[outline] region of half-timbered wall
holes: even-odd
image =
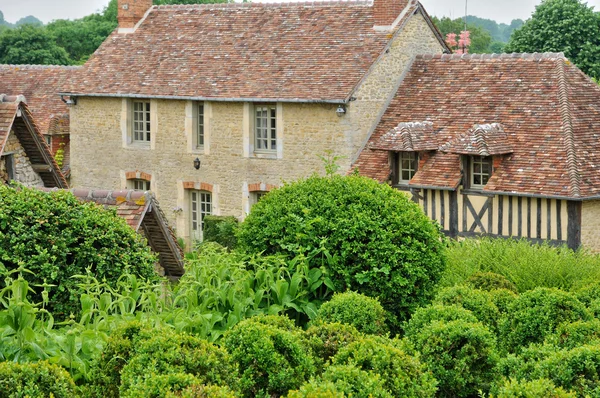
[[[453,237],[491,236],[502,237],[526,238],[536,241],[549,241],[553,244],[567,244],[571,247],[577,248],[581,242],[579,223],[580,203],[564,200],[504,195],[488,195],[477,192],[424,189],[412,189],[412,199],[422,207],[426,215],[439,223],[446,234]],[[597,209],[600,215],[600,202]]]

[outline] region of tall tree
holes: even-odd
[[[0,64],[34,64],[57,65],[67,65],[71,63],[67,52],[61,47],[56,44],[56,39],[48,32],[44,29],[30,25],[24,25],[18,28],[5,30],[0,36]]]
[[[470,33],[471,44],[469,48],[469,53],[489,53],[489,47],[492,41],[490,33],[478,26],[468,23],[467,24],[467,29]],[[445,38],[449,33],[452,34],[460,35],[461,31],[464,31],[464,22],[461,18],[453,20],[447,17],[444,17],[440,19],[433,17],[434,24],[438,27]]]
[[[509,52],[561,52],[587,74],[596,78],[600,77],[600,15],[594,12],[593,8],[578,0],[545,0],[537,6],[531,18],[519,29],[514,32],[505,50]]]

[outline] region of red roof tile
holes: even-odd
[[[498,154],[513,149],[494,172],[484,190],[561,197],[584,198],[600,195],[600,153],[597,149],[600,127],[600,88],[560,54],[504,54],[500,55],[449,55],[421,56],[416,59],[369,141],[376,142],[398,123],[420,120],[432,122],[440,142],[451,142],[477,125],[500,123],[504,128],[509,148],[494,149]],[[433,152],[411,181],[413,185],[456,188],[460,181],[460,156],[455,153]],[[387,152],[364,149],[355,163],[361,173],[383,181],[387,179],[390,171]]]
[[[51,120],[55,117],[69,113],[65,103],[61,101],[58,94],[64,86],[82,68],[75,66],[50,66],[28,65],[0,65],[0,93],[17,93],[25,96],[26,101],[43,135],[48,132]]]
[[[126,34],[114,32],[89,60],[81,77],[64,88],[63,92],[88,95],[158,96],[190,98],[326,101],[345,101],[377,58],[382,54],[392,37],[389,31],[374,30],[373,7],[366,1],[345,1],[340,2],[271,4],[249,3],[154,6],[134,32]],[[418,3],[411,1],[408,11],[398,28],[421,7]]]
[[[495,123],[490,124],[476,125],[464,134],[459,135],[454,139],[439,147],[439,151],[457,154],[467,155],[482,156],[486,157],[489,156],[509,154],[513,152],[513,148],[509,139],[501,124]],[[433,148],[433,150],[438,150],[438,148]]]

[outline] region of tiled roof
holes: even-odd
[[[8,140],[9,134],[14,133],[18,139],[33,167],[34,166],[41,166],[36,171],[43,181],[45,187],[52,187],[67,188],[68,185],[49,148],[40,132],[36,122],[33,116],[24,100],[23,96],[8,96],[4,94],[0,94],[0,155],[4,153],[5,146]]]
[[[494,123],[490,124],[476,125],[464,134],[460,134],[454,139],[444,144],[438,148],[431,149],[450,153],[466,155],[482,156],[486,157],[491,156],[508,154],[513,152],[512,145],[508,136],[500,123]]]
[[[85,95],[150,96],[185,98],[308,101],[345,101],[372,65],[385,50],[394,32],[374,30],[373,8],[370,3],[361,1],[343,1],[339,2],[290,3],[278,4],[244,3],[154,6],[133,33],[123,34],[115,31],[88,61],[80,78],[64,87],[63,92]],[[417,11],[422,10],[420,4],[412,0],[397,30]]]
[[[399,123],[420,120],[432,122],[440,143],[449,143],[465,134],[472,136],[474,126],[498,123],[503,126],[508,146],[489,153],[512,153],[505,155],[483,191],[515,193],[559,197],[588,198],[600,195],[600,152],[597,148],[600,137],[600,88],[561,54],[504,54],[500,55],[428,55],[418,56],[369,140],[377,143],[388,131]],[[456,188],[460,182],[460,154],[437,151],[427,156],[426,162],[411,181],[413,185]],[[368,149],[368,144],[355,163],[361,173],[383,181],[387,179],[390,171],[386,152]]]
[[[25,96],[29,108],[35,119],[42,134],[46,134],[49,129],[50,123],[53,118],[68,113],[68,108],[61,100],[58,94],[64,86],[82,68],[77,66],[50,66],[28,65],[0,65],[0,93],[17,93]]]
[[[61,135],[70,133],[70,116],[67,112],[66,114],[55,115],[51,118],[47,130],[47,134],[52,135]]]
[[[157,201],[151,192],[127,190],[115,191],[78,189],[72,189],[71,192],[82,201],[92,201],[108,208],[114,208],[118,216],[126,220],[129,225],[136,231],[141,232],[146,236],[153,251],[159,254],[159,262],[169,277],[178,277],[183,275],[183,252],[177,241],[174,233],[170,227]]]
[[[406,123],[402,122],[382,136],[378,140],[374,140],[370,145],[370,149],[377,149],[389,151],[421,151],[436,150],[438,147],[437,139],[433,130],[433,124],[430,122],[410,122]]]

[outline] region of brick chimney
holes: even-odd
[[[152,0],[118,0],[118,26],[121,31],[121,29],[128,30],[134,28],[137,23],[141,20],[152,5]]]
[[[374,0],[373,9],[373,14],[375,21],[375,26],[391,26],[398,17],[402,12],[408,5],[411,0]]]

